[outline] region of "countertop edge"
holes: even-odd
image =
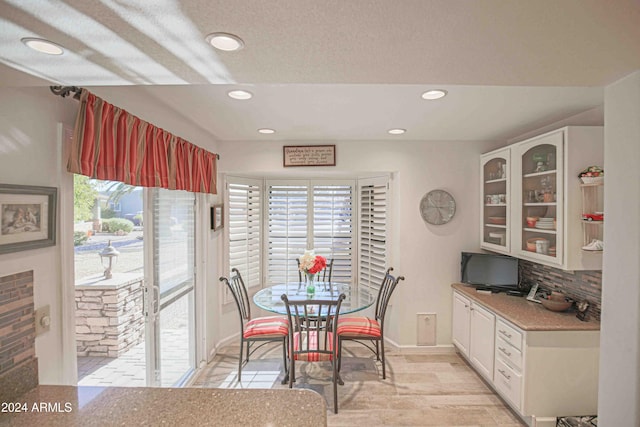
[[[583,322],[576,318],[574,312],[561,313],[549,311],[537,303],[528,301],[523,297],[508,296],[502,293],[490,295],[477,293],[474,287],[463,283],[452,283],[451,287],[489,310],[494,312],[524,331],[600,331],[600,323],[594,320]]]
[[[21,426],[47,425],[53,427],[69,427],[73,426],[98,427],[106,425],[162,425],[221,425],[230,426],[265,425],[292,426],[327,426],[327,405],[324,397],[313,390],[303,389],[226,389],[193,387],[179,388],[137,387],[108,387],[49,385],[39,385],[14,400],[21,404],[11,413],[0,414],[0,425]]]

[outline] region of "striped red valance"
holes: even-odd
[[[154,187],[217,194],[216,182],[217,172],[216,155],[196,146],[125,111],[108,103],[83,88],[80,99],[81,103],[75,126],[73,143],[67,166],[68,171],[102,180],[119,181],[133,186]]]

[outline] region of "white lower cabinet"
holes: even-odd
[[[453,298],[452,336],[452,341],[461,353],[467,357],[469,357],[470,338],[470,300],[454,291]]]
[[[482,375],[501,397],[530,425],[545,425],[541,421],[569,415],[597,415],[597,401],[599,350],[599,331],[587,330],[570,331],[564,330],[552,330],[553,325],[549,325],[550,330],[522,330],[491,309],[454,290],[453,323],[453,343],[475,370]]]
[[[453,341],[459,351],[467,357],[478,371],[489,381],[493,381],[494,365],[494,339],[495,315],[481,306],[458,293],[454,292],[453,319]]]
[[[501,359],[496,359],[496,373],[494,381],[494,384],[498,392],[510,403],[513,408],[519,411],[521,407],[522,379],[522,374],[516,370],[507,365]]]
[[[479,305],[472,302],[471,305],[470,340],[470,361],[483,376],[491,381],[494,375],[494,337],[493,333],[495,326],[495,315]]]

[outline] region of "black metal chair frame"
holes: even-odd
[[[384,345],[384,327],[385,315],[390,298],[400,280],[406,280],[403,276],[394,277],[389,273],[394,270],[390,266],[386,272],[379,290],[376,302],[375,315],[374,319],[377,321],[380,327],[381,334],[379,338],[373,337],[359,337],[339,336],[339,351],[342,352],[342,341],[354,341],[366,347],[376,355],[376,360],[381,361],[382,365],[382,378],[386,380],[386,365]],[[340,371],[340,364],[338,368]]]
[[[238,370],[238,381],[241,381],[242,366],[249,362],[250,356],[261,347],[271,342],[277,342],[282,343],[283,351],[283,360],[285,372],[285,379],[281,382],[285,385],[288,374],[287,361],[287,350],[288,334],[276,338],[272,337],[261,337],[259,336],[247,338],[244,337],[245,327],[246,323],[252,320],[251,313],[251,309],[248,294],[243,280],[240,273],[236,268],[232,268],[232,275],[230,280],[225,277],[220,277],[219,280],[227,285],[231,292],[237,305],[238,311],[240,318],[240,350]],[[245,343],[246,345],[246,358],[244,357],[245,353]]]
[[[338,413],[337,385],[341,382],[339,378],[339,344],[337,334],[332,332],[332,347],[329,347],[327,331],[335,331],[335,326],[337,322],[342,301],[346,298],[344,294],[340,294],[336,300],[318,300],[312,299],[291,301],[284,293],[280,298],[284,301],[290,326],[288,343],[289,363],[289,388],[292,388],[295,381],[295,375],[296,355],[316,353],[328,355],[331,360],[334,403],[334,413]],[[309,335],[316,334],[317,347],[310,347],[310,339],[306,339],[306,346],[302,339],[305,333]],[[298,350],[294,350],[296,342],[296,337],[298,341]],[[314,360],[308,363],[316,363]]]

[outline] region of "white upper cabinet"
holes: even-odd
[[[481,222],[481,248],[508,254],[520,258],[566,270],[597,270],[602,268],[601,254],[582,250],[584,236],[581,216],[582,202],[579,173],[587,167],[593,165],[603,166],[603,127],[577,127],[571,126],[547,133],[481,156],[482,215]],[[505,182],[486,176],[501,159],[505,159],[507,172]],[[496,234],[490,230],[492,223],[502,222],[500,211],[505,208],[505,243],[495,239]],[[505,207],[493,204],[494,199],[500,201],[500,192],[497,199],[493,197],[494,186],[503,185],[506,193]]]
[[[494,251],[508,254],[510,250],[510,219],[509,215],[511,204],[511,197],[510,170],[511,164],[509,148],[504,148],[481,155],[481,187],[480,191],[481,197],[481,231],[480,235],[481,247]]]
[[[513,147],[514,163],[514,171],[513,175],[515,204],[512,217],[514,233],[513,251],[516,256],[529,259],[540,263],[558,266],[562,266],[564,251],[563,240],[564,178],[564,142],[565,132],[558,131],[517,144]]]

